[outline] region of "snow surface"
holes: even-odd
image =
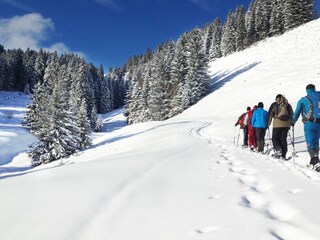
[[[295,128],[295,141],[298,157],[285,162],[273,159],[267,155],[261,155],[234,146],[234,139],[238,134],[238,129],[233,127],[236,119],[248,107],[263,101],[267,109],[278,93],[285,94],[294,107],[301,96],[305,95],[305,86],[313,82],[319,89],[320,67],[320,19],[280,36],[266,40],[246,50],[218,60],[211,64],[212,86],[215,91],[194,106],[178,116],[163,122],[152,122],[127,126],[120,110],[105,116],[105,128],[108,132],[94,134],[94,145],[86,151],[47,165],[31,168],[25,151],[34,138],[20,125],[28,97],[17,93],[0,92],[0,240],[71,240],[186,240],[207,239],[224,240],[228,239],[265,240],[273,239],[306,240],[320,239],[320,174],[305,167],[308,161],[303,133],[303,126],[300,121]],[[293,151],[290,144],[288,156]]]

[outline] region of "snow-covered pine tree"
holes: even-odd
[[[247,34],[245,44],[246,47],[248,47],[257,41],[257,35],[255,27],[255,15],[256,9],[255,11],[256,5],[256,4],[255,0],[252,0],[249,6],[249,8],[246,14],[246,24]]]
[[[24,84],[24,92],[28,94],[31,92],[31,88],[36,84],[36,77],[34,68],[36,60],[37,53],[33,50],[28,49],[24,52],[22,60],[22,65],[20,75],[21,80]]]
[[[221,43],[221,51],[223,56],[229,55],[230,54],[236,51],[236,41],[235,37],[236,27],[234,13],[230,10],[225,23],[224,24],[222,32]]]
[[[21,81],[20,76],[21,71],[22,67],[22,61],[23,51],[20,49],[14,50],[7,50],[6,53],[6,60],[7,70],[6,75],[7,73],[6,79],[7,85],[6,83],[7,89],[5,90],[16,90],[23,91],[24,87],[24,83]]]
[[[203,50],[207,57],[209,57],[210,52],[210,48],[212,44],[213,39],[213,35],[214,27],[212,23],[205,25],[201,30],[202,36],[203,48],[204,48]]]
[[[235,34],[236,46],[236,50],[239,51],[245,49],[245,44],[247,32],[246,33],[245,16],[245,8],[242,6],[241,6],[237,8],[235,12],[236,30]]]
[[[213,60],[222,56],[221,49],[221,45],[222,27],[221,19],[217,18],[213,21],[212,26],[213,29],[212,34],[212,40],[209,52],[209,60]]]
[[[2,54],[0,54],[0,90],[4,90],[5,88],[5,84],[6,68],[6,63],[3,57],[2,58]]]
[[[93,130],[96,132],[101,132],[103,128],[103,118],[102,118],[100,113],[97,117],[96,128]]]
[[[182,100],[183,108],[186,109],[194,104],[207,94],[209,86],[210,79],[208,73],[208,60],[205,56],[202,50],[201,52],[202,47],[202,43],[199,29],[195,28],[190,34],[187,44],[187,72],[186,79],[183,91]]]
[[[110,89],[109,82],[106,78],[104,78],[100,80],[101,87],[100,96],[100,113],[103,114],[104,114],[112,110],[113,110],[113,100],[111,97]]]
[[[34,70],[35,72],[36,83],[40,82],[41,84],[43,81],[44,76],[45,72],[46,64],[48,58],[48,54],[41,49],[40,49],[37,55],[35,62]],[[32,85],[31,87],[33,87]]]
[[[171,104],[172,107],[169,113],[168,117],[172,117],[180,113],[184,110],[182,102],[183,91],[186,79],[188,65],[187,67],[187,34],[183,34],[178,40],[176,44],[175,50],[174,57],[172,61],[171,74],[172,89],[171,90],[173,97]]]
[[[164,107],[162,110],[164,113],[164,118],[167,119],[172,107],[172,100],[174,96],[173,93],[173,89],[175,86],[175,82],[171,79],[172,65],[175,49],[175,45],[174,41],[171,40],[165,44],[164,47],[163,51],[164,57],[164,86],[165,90],[164,99]]]
[[[152,118],[150,114],[149,106],[148,106],[150,91],[150,82],[152,72],[151,67],[151,61],[147,62],[143,65],[142,75],[143,83],[141,91],[141,93],[139,96],[139,102],[141,109],[142,110],[138,111],[138,122],[144,122],[152,120]]]
[[[45,69],[43,80],[51,89],[52,91],[55,84],[55,80],[56,82],[59,78],[59,69],[60,67],[59,60],[58,56],[56,52],[54,52],[49,55],[47,63],[47,67]]]
[[[92,142],[90,138],[91,129],[90,122],[87,116],[87,108],[86,101],[83,97],[83,99],[81,99],[81,103],[79,111],[77,113],[77,127],[78,127],[80,131],[79,133],[80,141],[77,143],[79,148],[82,149],[89,147],[91,144],[92,146]]]
[[[303,24],[315,18],[315,13],[314,0],[284,0],[284,26],[285,30],[288,30],[294,28]]]
[[[270,28],[270,21],[272,8],[270,0],[257,0],[256,2],[255,15],[255,29],[257,33],[258,39],[259,40],[261,40],[266,38],[269,36]]]
[[[128,92],[126,110],[127,120],[129,124],[131,124],[139,122],[139,114],[141,113],[143,105],[140,103],[141,95],[141,91],[143,82],[142,75],[141,66],[133,72],[132,84],[131,88]]]
[[[270,36],[273,36],[282,34],[284,31],[284,17],[283,13],[284,5],[284,0],[273,0],[272,5],[272,10],[270,18]]]
[[[163,45],[160,45],[155,52],[151,65],[151,78],[149,82],[150,84],[150,88],[148,106],[150,111],[150,115],[153,121],[160,121],[165,119],[165,115],[163,111],[164,107],[165,89],[165,80],[166,76],[165,67],[165,56],[164,52]]]
[[[51,114],[48,110],[48,104],[49,106],[48,97],[52,95],[52,91],[46,82],[40,83],[42,82],[39,82],[35,85],[34,89],[34,93],[32,96],[32,100],[30,104],[28,105],[25,120],[24,124],[25,123],[30,128],[30,132],[36,136],[37,138],[41,138],[45,133],[49,123],[50,115]]]
[[[41,114],[45,114],[47,121],[45,127],[43,124],[43,119],[41,119],[41,124],[36,130],[35,134],[40,141],[34,145],[29,152],[32,159],[32,163],[34,166],[50,162],[72,154],[79,149],[80,137],[80,129],[76,126],[77,119],[74,113],[69,110],[69,88],[70,78],[64,65],[59,67],[58,73],[57,75],[59,79],[53,80],[53,85],[52,96],[48,95],[46,97],[47,104],[45,109],[43,109]],[[56,63],[57,62],[51,61],[49,66],[52,72]],[[43,85],[48,86],[45,79]],[[35,94],[39,93],[35,90]]]

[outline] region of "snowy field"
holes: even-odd
[[[233,127],[237,118],[246,108],[263,101],[267,110],[278,93],[284,94],[295,109],[296,103],[305,93],[305,86],[312,82],[320,91],[320,21],[316,20],[283,35],[262,42],[242,52],[218,60],[210,64],[213,92],[194,106],[178,116],[163,122],[152,122],[126,126],[120,109],[105,116],[105,132],[94,134],[94,145],[84,152],[56,162],[30,169],[30,162],[25,153],[27,146],[35,140],[20,124],[26,107],[27,96],[14,93],[0,92],[0,236],[1,240],[142,240],[229,240],[234,239],[257,240],[281,239],[290,240],[320,240],[320,174],[305,167],[308,162],[301,119],[295,127],[295,143],[298,157],[285,162],[273,159],[267,155],[262,155],[234,146],[234,139],[238,134],[238,129]],[[288,156],[293,152],[290,144]]]

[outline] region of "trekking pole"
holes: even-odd
[[[294,126],[292,126],[292,137],[291,142],[293,147],[293,151],[292,156],[293,157],[294,165],[295,167],[295,160],[296,152],[294,142]]]
[[[234,128],[234,145],[235,147],[235,143],[236,133],[236,125]]]
[[[266,146],[267,144],[267,152],[269,155],[270,151],[269,153],[270,138],[270,132],[268,127],[267,129],[267,141],[268,139]],[[271,147],[270,148],[271,150]]]
[[[240,136],[240,128],[239,126],[237,139],[237,143],[236,147],[238,147],[239,140]]]

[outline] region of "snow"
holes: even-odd
[[[320,212],[318,208],[320,196],[320,174],[305,167],[308,161],[301,120],[295,127],[295,144],[298,156],[293,160],[281,161],[234,146],[234,139],[239,131],[233,127],[236,119],[246,108],[262,101],[267,109],[279,92],[287,97],[294,108],[299,98],[305,95],[305,86],[311,82],[319,88],[320,66],[320,21],[316,20],[281,36],[266,40],[246,50],[215,61],[211,64],[212,86],[214,91],[197,104],[178,116],[163,122],[151,122],[127,126],[120,109],[104,116],[104,132],[93,134],[93,146],[85,151],[53,163],[30,169],[30,161],[25,154],[26,146],[36,140],[20,125],[28,97],[17,93],[0,92],[0,99],[0,240],[22,239],[26,240],[87,239],[137,240],[240,239],[252,240],[261,239],[311,240],[320,238]],[[293,148],[289,144],[289,157]]]

